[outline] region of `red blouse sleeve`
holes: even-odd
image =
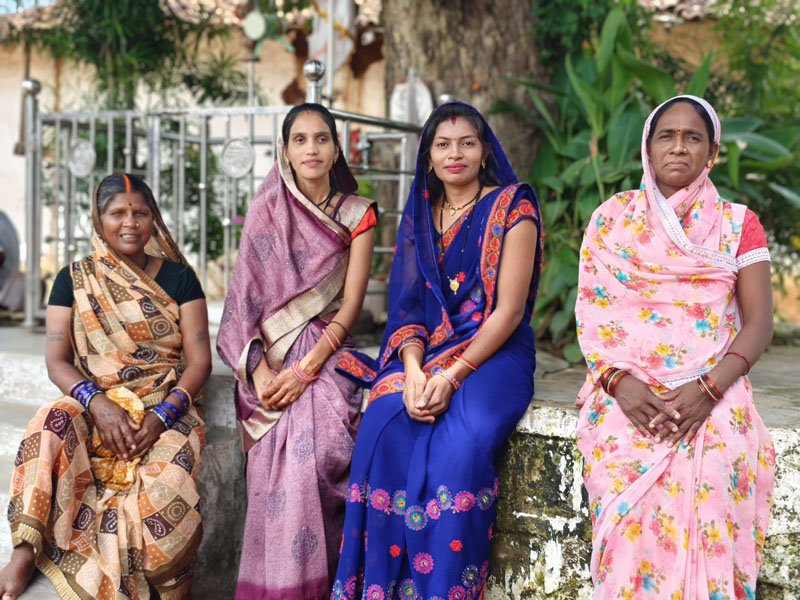
[[[351,234],[351,240],[352,240],[377,225],[377,214],[375,205],[371,205],[368,209],[357,226]]]
[[[742,236],[737,253],[737,257],[741,256],[753,250],[768,247],[766,236],[763,228],[756,214],[751,210],[747,208],[742,229]]]

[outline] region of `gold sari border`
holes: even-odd
[[[347,270],[348,263],[346,256],[316,286],[299,295],[293,299],[277,312],[263,322],[261,328],[268,345],[266,352],[268,362],[271,367],[277,367],[282,362],[285,355],[300,333],[300,328],[313,318],[322,313],[325,308],[333,301],[340,290]]]

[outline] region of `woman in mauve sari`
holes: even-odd
[[[645,123],[642,144],[644,175],[640,189],[617,194],[596,210],[586,230],[581,252],[579,294],[576,310],[579,340],[588,365],[588,378],[579,395],[578,446],[585,460],[584,476],[593,523],[592,574],[596,599],[645,598],[696,600],[753,599],[765,540],[775,473],[775,455],[770,436],[756,409],[747,372],[768,346],[772,332],[772,305],[769,254],[763,230],[755,214],[745,206],[723,200],[708,177],[719,152],[720,122],[711,105],[695,96],[678,96],[656,108]]]
[[[480,597],[486,580],[492,527],[497,511],[498,485],[494,463],[499,451],[532,399],[535,362],[534,337],[529,323],[536,293],[542,251],[537,198],[531,186],[519,183],[500,145],[482,115],[467,104],[451,103],[436,108],[423,128],[413,188],[400,225],[390,281],[389,320],[378,361],[374,365],[364,356],[348,355],[338,363],[343,372],[373,384],[354,452],[341,558],[331,598],[388,598],[453,599]]]
[[[248,511],[236,593],[237,600],[314,600],[327,597],[337,563],[351,453],[360,415],[361,393],[356,385],[334,371],[335,362],[344,350],[354,348],[347,334],[358,318],[366,289],[373,248],[376,207],[369,201],[353,194],[357,185],[346,164],[331,114],[319,104],[305,104],[292,108],[283,123],[278,160],[253,199],[247,215],[238,257],[226,300],[217,345],[218,353],[237,375],[236,406],[247,462]]]
[[[93,253],[63,269],[56,278],[46,313],[47,342],[45,356],[49,378],[65,395],[39,409],[29,425],[16,458],[8,515],[14,548],[10,563],[0,574],[2,600],[12,600],[21,594],[36,567],[50,579],[61,598],[71,600],[147,599],[154,590],[160,599],[190,598],[193,568],[202,533],[196,477],[205,436],[205,426],[191,399],[199,394],[212,368],[205,298],[196,276],[171,238],[148,186],[132,174],[113,174],[99,184],[92,203]]]

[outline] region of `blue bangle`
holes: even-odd
[[[166,429],[170,429],[175,421],[163,408],[161,405],[155,405],[152,410],[155,415],[160,419],[164,425]]]
[[[169,394],[176,396],[180,401],[183,408],[184,414],[189,408],[189,403],[190,405],[189,399],[186,394],[182,389],[176,387],[171,390]]]
[[[85,379],[73,385],[70,391],[70,396],[79,401],[82,406],[88,411],[91,400],[97,395],[104,392],[93,380]]]

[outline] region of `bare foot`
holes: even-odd
[[[23,543],[15,548],[12,553],[10,561],[0,572],[0,600],[14,600],[23,593],[36,570],[34,552],[31,544]]]

